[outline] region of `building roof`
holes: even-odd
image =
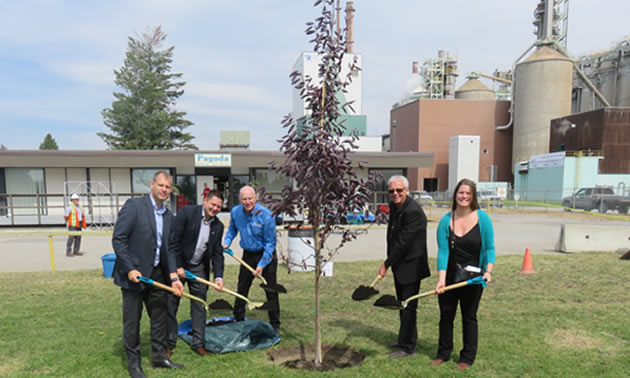
[[[463,84],[460,88],[456,90],[456,94],[458,92],[473,91],[480,91],[495,92],[478,79],[474,78],[471,78]]]
[[[285,159],[283,153],[276,151],[255,150],[251,151],[216,151],[172,150],[168,151],[142,150],[5,150],[0,152],[0,168],[150,168],[187,168],[194,167],[195,154],[231,154],[231,167],[239,168],[261,168],[268,167],[271,160],[280,163]],[[355,152],[350,154],[354,166],[358,166],[360,161],[368,168],[414,167],[432,167],[434,156],[433,152]]]

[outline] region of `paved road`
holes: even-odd
[[[492,212],[491,216],[494,225],[497,254],[501,255],[516,254],[523,254],[528,247],[533,255],[555,253],[554,247],[559,235],[561,223],[626,225],[630,226],[629,222],[609,220],[593,217],[582,220],[566,219],[561,212],[551,210],[548,214],[543,213],[529,214],[509,214]],[[24,237],[6,236],[10,233],[32,231],[63,231],[63,228],[46,229],[0,228],[0,272],[31,272],[52,270],[47,236],[32,237]],[[111,245],[111,236],[84,235],[81,250],[86,255],[78,257],[65,257],[65,236],[53,237],[54,261],[56,270],[98,269],[102,267],[101,256],[113,252]],[[385,231],[384,226],[377,226],[369,229],[356,240],[345,246],[333,261],[350,261],[383,260],[386,254]],[[428,236],[429,255],[434,258],[438,252],[435,237],[437,222],[445,210],[432,209],[429,217],[437,221],[429,223]],[[288,242],[287,232],[283,232],[279,240],[279,252],[286,254]],[[232,247],[236,253],[241,254],[237,238]],[[229,214],[221,214],[222,219],[227,226]],[[234,260],[226,255],[226,263],[235,264]],[[339,236],[333,235],[331,241],[339,240]]]

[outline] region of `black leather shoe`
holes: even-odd
[[[146,378],[146,376],[143,371],[140,367],[134,367],[129,369],[130,377],[133,378]]]
[[[152,363],[153,368],[160,368],[175,369],[179,369],[184,368],[184,364],[179,364],[172,362],[170,359],[166,359],[162,361],[154,362]]]

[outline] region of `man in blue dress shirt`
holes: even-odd
[[[267,283],[271,285],[276,283],[277,260],[275,252],[276,242],[276,226],[275,219],[269,209],[257,203],[257,197],[254,189],[250,186],[245,186],[240,189],[239,196],[240,205],[235,206],[232,210],[230,223],[224,240],[223,249],[228,248],[236,236],[240,232],[240,246],[243,250],[242,259],[256,270],[253,274],[243,266],[240,267],[237,290],[239,294],[247,297],[253,280],[256,276],[261,275],[266,279]],[[268,313],[271,324],[276,331],[280,328],[278,293],[266,291],[267,301],[276,305]],[[244,319],[246,302],[237,298],[234,305],[234,317],[238,322]]]

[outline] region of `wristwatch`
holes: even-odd
[[[179,278],[177,277],[175,277],[170,279],[172,280],[170,281],[174,282],[179,281]]]

